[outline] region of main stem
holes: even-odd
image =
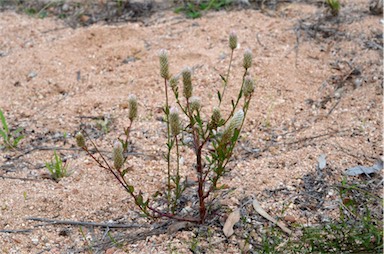
[[[206,216],[206,210],[204,198],[204,182],[203,171],[201,154],[202,152],[202,148],[200,147],[198,147],[196,153],[197,162],[196,160],[197,165],[198,179],[198,189],[199,205],[200,223],[203,224]]]
[[[170,161],[171,145],[170,147],[171,141],[170,131],[169,114],[169,105],[168,98],[167,83],[167,79],[164,79],[164,84],[166,100],[165,110],[167,127],[167,137],[168,141],[167,145],[168,149],[166,158],[167,158],[167,203],[167,207],[168,211],[170,209],[171,199],[171,168]]]
[[[180,160],[179,146],[177,136],[178,135],[174,136],[175,140],[176,152],[176,164],[177,162],[176,170],[176,174],[174,182],[175,182],[175,189],[174,194],[175,192],[175,197],[173,202],[172,213],[174,213],[177,207],[177,202],[181,195],[180,178],[180,164],[179,160]]]
[[[203,225],[206,215],[206,210],[204,198],[204,179],[203,175],[202,156],[202,149],[203,145],[200,145],[200,138],[197,130],[194,124],[191,126],[192,130],[194,150],[196,155],[196,169],[198,176],[198,187],[199,209],[199,216],[200,214],[199,223]],[[193,114],[191,111],[189,103],[189,99],[187,97],[187,102],[186,111],[190,120],[190,123],[194,122],[193,118]],[[206,142],[204,139],[203,144]]]

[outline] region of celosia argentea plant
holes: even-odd
[[[114,144],[112,152],[112,162],[110,162],[99,152],[97,157],[91,153],[81,132],[76,135],[77,144],[93,158],[99,166],[111,172],[117,180],[131,196],[138,207],[145,215],[152,218],[165,217],[177,220],[204,223],[208,214],[208,204],[213,200],[209,198],[215,190],[220,189],[219,180],[226,172],[226,167],[231,157],[247,114],[254,89],[254,82],[248,73],[252,63],[252,54],[249,49],[244,52],[243,63],[244,72],[241,85],[236,99],[232,101],[231,109],[228,115],[224,117],[221,113],[220,108],[228,83],[234,51],[237,47],[237,37],[235,33],[231,33],[229,37],[229,45],[231,52],[228,68],[226,75],[221,77],[223,84],[223,91],[217,91],[218,101],[217,106],[213,107],[210,116],[206,117],[201,113],[201,100],[193,95],[192,72],[191,68],[186,68],[177,76],[171,76],[169,69],[169,62],[166,50],[161,50],[159,55],[160,65],[160,74],[164,83],[165,104],[164,109],[167,139],[167,151],[165,155],[167,163],[167,186],[164,195],[167,205],[161,210],[155,200],[145,199],[141,191],[137,192],[132,185],[128,183],[125,176],[128,170],[123,167],[128,158],[127,154],[130,130],[133,123],[137,116],[137,110],[138,106],[136,97],[132,95],[128,98],[129,110],[129,125],[124,130],[124,138],[119,138]],[[189,185],[187,179],[183,180],[180,173],[180,145],[193,149],[195,160],[189,169],[196,174],[197,185]],[[196,195],[198,199],[195,215],[180,215],[181,207],[184,202],[180,201],[188,188],[196,188]],[[183,137],[191,137],[191,145],[183,144]],[[170,105],[170,93],[175,97],[175,105]],[[182,92],[179,91],[179,75],[182,80]],[[96,145],[90,140],[94,148],[98,151]],[[184,124],[182,119],[188,119]]]

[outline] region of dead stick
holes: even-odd
[[[329,111],[327,115],[328,116],[332,113],[339,103],[340,103],[341,99],[339,99]]]
[[[259,33],[256,33],[256,38],[258,43],[265,49],[267,48],[263,43],[262,44],[259,37]]]
[[[291,145],[307,141],[312,140],[323,137],[327,136],[331,136],[331,135],[340,133],[346,130],[341,130],[339,131],[335,131],[327,133],[325,133],[313,136],[302,138],[296,141],[289,142],[285,142],[279,143],[277,144],[287,145]]]
[[[58,150],[56,151],[63,150],[78,151],[82,151],[82,149],[80,148],[72,148],[54,147],[34,147],[29,150],[25,151],[25,152],[18,155],[8,160],[15,160],[30,153],[34,151],[43,150]],[[133,155],[146,155],[142,153],[131,152],[126,154]],[[100,152],[107,153],[108,153],[111,151],[101,150],[100,151]],[[97,151],[94,149],[90,149],[90,152],[94,153]]]
[[[0,230],[0,233],[29,233],[33,231],[33,229],[19,229],[15,230]]]
[[[105,246],[116,246],[116,244],[126,243],[127,244],[132,244],[138,241],[144,240],[148,238],[150,236],[164,234],[168,233],[167,232],[167,227],[169,224],[167,221],[159,226],[147,231],[141,232],[135,232],[132,234],[120,236],[113,236],[113,242],[111,238],[110,238],[100,242],[92,245],[93,248],[102,248]],[[87,247],[75,252],[78,253],[83,253],[90,249]]]
[[[19,180],[28,181],[42,181],[42,179],[29,178],[17,177],[8,176],[0,175],[0,178],[9,179]]]
[[[134,228],[149,227],[148,225],[132,224],[126,224],[106,223],[86,222],[77,221],[61,220],[56,220],[44,218],[28,217],[27,216],[26,220],[30,220],[37,221],[46,222],[52,224],[59,224],[74,225],[91,226],[98,227],[117,228]]]

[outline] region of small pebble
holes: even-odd
[[[63,3],[62,10],[62,11],[66,12],[69,11],[69,6],[66,2],[64,5]]]
[[[296,222],[296,218],[294,216],[290,215],[286,215],[284,218],[285,221],[292,223]]]
[[[39,241],[38,238],[31,238],[32,243],[36,245],[38,245]]]

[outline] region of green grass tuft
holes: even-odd
[[[68,176],[69,176],[68,166],[67,163],[64,163],[61,158],[57,153],[58,152],[54,151],[54,156],[51,162],[47,162],[45,165],[47,166],[46,167],[50,173],[53,180],[57,181],[62,178]]]

